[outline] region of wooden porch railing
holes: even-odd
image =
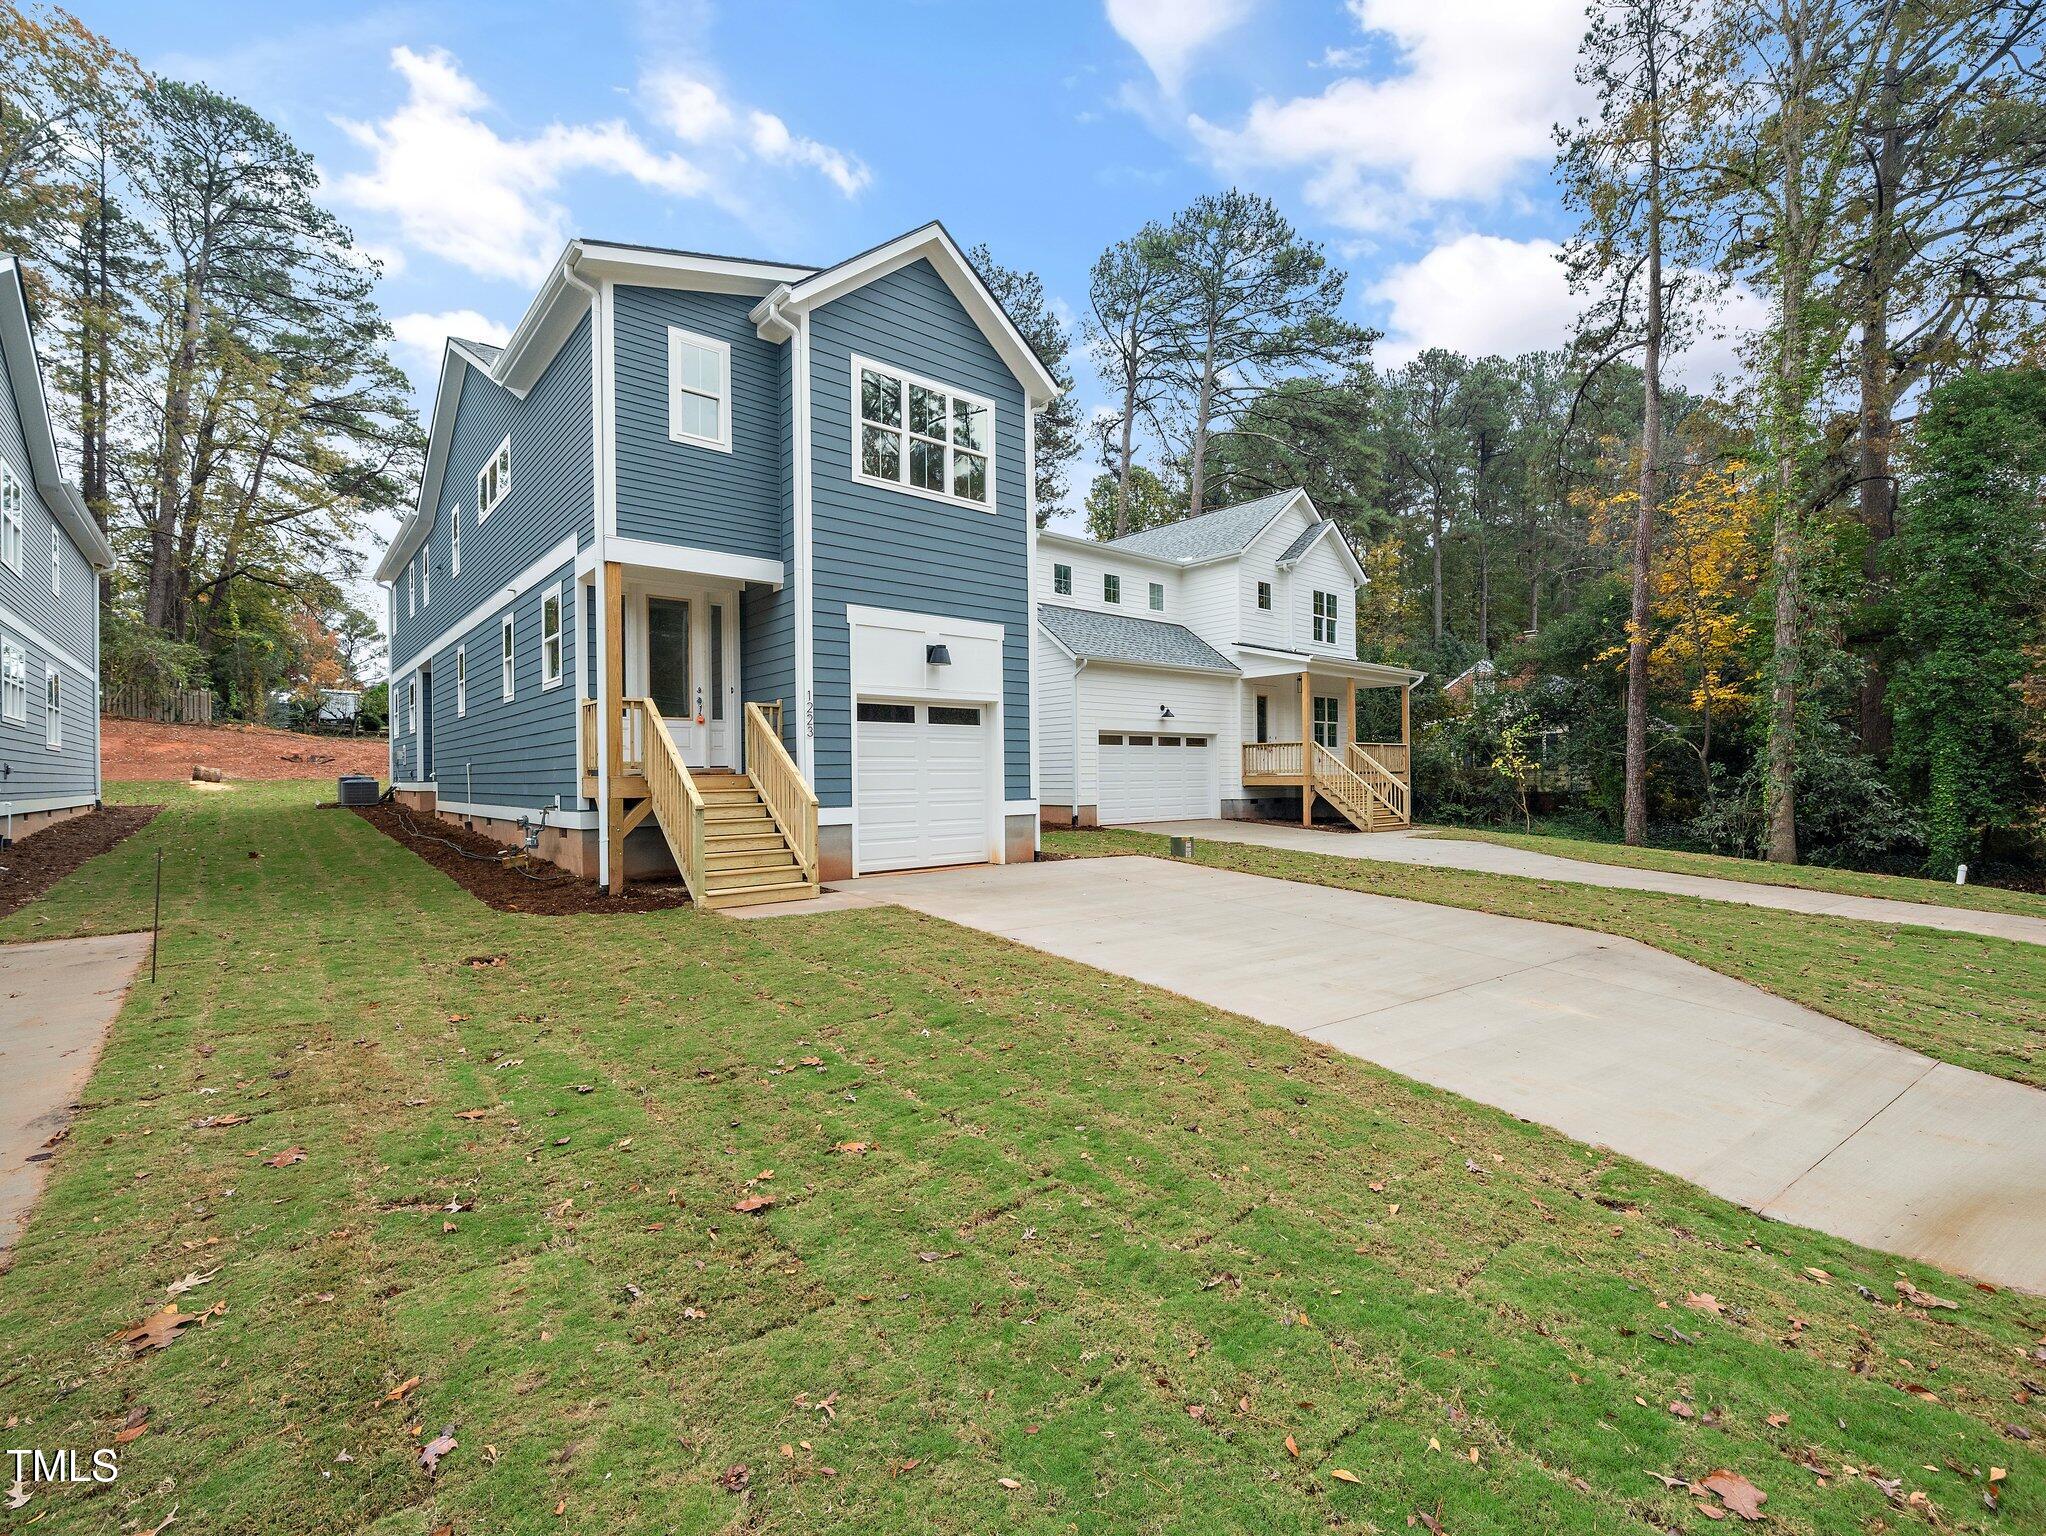
[[[780,705],[772,706],[777,720],[771,725],[767,706],[751,702],[745,705],[745,759],[748,778],[784,836],[807,882],[816,884],[818,866],[818,800],[781,741],[778,731]]]
[[[1379,818],[1379,797],[1367,781],[1347,767],[1334,751],[1318,742],[1310,744],[1314,790],[1335,805],[1351,822],[1362,830],[1372,830]]]
[[[1377,753],[1385,744],[1353,743],[1347,748],[1345,768],[1367,787],[1393,819],[1406,824],[1410,819],[1410,786],[1403,772],[1395,773]]]
[[[1246,783],[1268,780],[1276,778],[1299,782],[1303,772],[1302,743],[1297,740],[1242,744],[1242,777]]]
[[[1360,742],[1354,744],[1369,754],[1388,772],[1398,778],[1405,779],[1409,778],[1411,754],[1408,744],[1401,742]]]
[[[595,699],[584,698],[579,701],[579,732],[582,775],[595,776],[598,772],[601,759],[601,747],[598,737],[598,703]]]
[[[693,901],[700,906],[704,900],[705,803],[658,710],[648,699],[625,699],[622,706],[626,743],[638,742],[653,812]]]

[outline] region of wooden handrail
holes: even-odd
[[[584,698],[579,701],[580,715],[580,727],[579,731],[582,773],[586,776],[597,775],[601,754],[597,728],[598,714],[598,703],[595,699]]]
[[[1409,822],[1410,787],[1404,776],[1395,773],[1365,744],[1353,743],[1348,747],[1346,769],[1362,782],[1396,820]]]
[[[1411,750],[1409,744],[1402,742],[1360,742],[1356,744],[1396,777],[1404,779],[1409,776],[1411,763]]]
[[[700,906],[704,898],[705,805],[703,799],[658,710],[649,699],[631,698],[622,701],[623,722],[629,727],[626,741],[638,740],[644,755],[644,769],[653,811],[693,902]]]
[[[815,885],[818,871],[818,799],[769,722],[765,708],[757,703],[745,704],[745,759],[747,776],[795,855],[805,881]]]
[[[1317,741],[1310,745],[1314,789],[1339,807],[1352,822],[1365,830],[1371,830],[1377,819],[1376,803],[1384,800],[1366,780],[1350,770],[1332,750]]]

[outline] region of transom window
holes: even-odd
[[[22,649],[10,641],[0,639],[0,719],[17,722],[26,722],[28,689],[26,656]]]
[[[1148,600],[1150,610],[1163,612],[1165,605],[1165,591],[1162,583],[1152,582],[1149,586]]]
[[[1069,564],[1057,563],[1053,568],[1054,592],[1058,595],[1071,595],[1073,590],[1073,570]]]
[[[994,497],[991,460],[994,432],[994,407],[989,402],[886,366],[855,358],[855,392],[860,425],[855,464],[855,477],[993,511]]]
[[[511,474],[509,439],[508,435],[494,452],[477,477],[477,523],[481,523],[495,508],[510,488]]]
[[[1112,573],[1103,573],[1103,600],[1108,603],[1117,604],[1121,603],[1121,584],[1119,575]]]
[[[560,587],[546,589],[541,601],[541,649],[542,671],[541,685],[544,689],[556,687],[563,681],[563,603]]]
[[[1338,605],[1338,594],[1316,590],[1313,594],[1313,638],[1316,643],[1335,644],[1337,639]]]
[[[18,575],[22,573],[24,560],[24,486],[9,465],[0,462],[0,564],[4,564]]]
[[[730,374],[730,344],[670,326],[668,333],[670,440],[723,451],[731,451]]]
[[[515,627],[513,614],[509,610],[501,617],[501,699],[508,701],[514,698],[515,690],[514,633]]]
[[[1272,607],[1273,595],[1272,583],[1266,581],[1259,581],[1256,585],[1256,607],[1262,611],[1270,611]]]
[[[1316,696],[1313,700],[1313,740],[1331,751],[1338,750],[1340,745],[1340,700],[1333,696]]]

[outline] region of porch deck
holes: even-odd
[[[1361,742],[1348,739],[1356,730],[1356,679],[1342,677],[1338,717],[1310,724],[1317,681],[1324,687],[1339,680],[1304,671],[1297,674],[1302,739],[1242,743],[1240,779],[1245,788],[1280,787],[1300,789],[1302,825],[1310,823],[1317,795],[1363,832],[1407,827],[1411,821],[1410,685],[1400,685],[1400,742]]]

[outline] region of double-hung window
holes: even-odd
[[[459,504],[454,504],[450,514],[450,577],[459,577],[461,570],[461,514]]]
[[[895,487],[992,512],[996,505],[991,458],[994,436],[994,405],[939,383],[916,378],[896,368],[854,358],[854,395],[860,421],[854,464],[855,479]]]
[[[560,586],[546,589],[541,602],[541,687],[549,689],[560,685],[563,679],[563,603]]]
[[[1165,605],[1165,590],[1162,583],[1154,582],[1149,584],[1148,597],[1148,603],[1151,611],[1163,612]]]
[[[1073,570],[1069,564],[1055,563],[1053,567],[1054,594],[1069,596],[1073,591]]]
[[[431,590],[430,545],[423,545],[418,555],[420,578],[420,602],[422,607],[430,607]]]
[[[1121,604],[1121,586],[1120,575],[1113,573],[1103,573],[1103,599],[1106,603]]]
[[[501,618],[501,698],[507,702],[515,697],[514,627],[514,615],[508,610]]]
[[[22,574],[24,561],[24,520],[25,490],[22,482],[8,465],[0,462],[0,562],[18,575]]]
[[[1259,581],[1256,585],[1256,607],[1261,611],[1271,611],[1273,604],[1273,591],[1272,584],[1268,581]]]
[[[730,344],[671,326],[668,331],[669,427],[671,440],[728,452],[733,448],[730,403]]]
[[[1338,597],[1336,593],[1316,590],[1313,594],[1313,620],[1312,635],[1315,643],[1335,644],[1337,639],[1338,617]]]
[[[456,708],[456,717],[460,718],[466,716],[466,647],[458,646],[455,653]]]
[[[415,569],[409,562],[405,572],[406,604],[407,617],[413,616],[416,611],[416,574]]]
[[[0,636],[0,720],[26,723],[28,704],[27,659],[24,651],[12,641]]]
[[[51,593],[53,597],[61,597],[62,585],[62,539],[53,523],[51,530]]]
[[[495,508],[509,490],[511,477],[509,439],[508,434],[491,456],[477,476],[477,522],[479,526]]]
[[[1340,700],[1334,696],[1314,696],[1313,701],[1313,740],[1333,752],[1340,749]]]
[[[46,669],[46,697],[45,742],[47,751],[58,751],[62,750],[61,679],[59,672],[52,666]]]

